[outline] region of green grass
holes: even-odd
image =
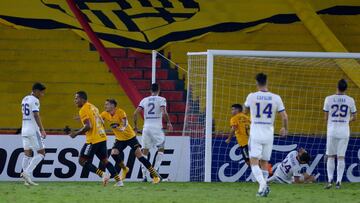
[[[128,203],[139,202],[153,202],[157,203],[164,202],[168,203],[211,202],[230,202],[234,203],[249,202],[269,202],[290,203],[301,202],[312,203],[327,202],[325,203],[338,202],[343,203],[360,202],[360,183],[344,183],[342,189],[338,190],[333,189],[327,190],[323,190],[323,184],[289,185],[271,185],[271,192],[268,198],[257,198],[255,195],[257,188],[257,184],[251,183],[174,183],[168,182],[157,185],[153,185],[149,183],[141,183],[125,182],[125,187],[121,188],[116,188],[111,185],[104,187],[99,183],[95,182],[40,182],[40,186],[30,187],[25,186],[20,182],[0,182],[0,202],[72,202],[124,202]]]

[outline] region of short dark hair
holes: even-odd
[[[151,85],[151,92],[155,92],[159,91],[159,87],[160,89],[159,84],[155,83],[154,83]]]
[[[105,100],[111,104],[113,104],[116,108],[117,104],[117,101],[114,99],[110,98]]]
[[[311,158],[309,153],[306,151],[304,152],[303,152],[299,158],[300,161],[303,162],[307,163],[308,164],[309,163]]]
[[[85,100],[87,100],[88,99],[87,94],[85,91],[79,91],[75,93],[81,98]]]
[[[347,90],[348,85],[346,80],[344,79],[342,79],[338,81],[338,83],[337,87],[339,91],[343,92]]]
[[[242,112],[243,108],[241,104],[234,104],[230,107],[237,109],[241,112]]]
[[[259,73],[255,76],[257,77],[255,78],[258,84],[258,85],[263,86],[267,84],[267,75],[263,73]]]
[[[33,92],[34,90],[38,90],[42,91],[46,89],[45,85],[44,85],[41,83],[37,82],[33,84],[32,88]]]

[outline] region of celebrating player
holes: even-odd
[[[164,133],[162,129],[162,117],[164,117],[167,123],[168,130],[172,131],[172,125],[168,114],[166,108],[166,98],[159,96],[160,89],[158,84],[154,83],[151,87],[151,96],[147,97],[142,100],[137,108],[134,113],[134,123],[135,131],[137,131],[137,121],[138,115],[142,110],[144,113],[143,142],[143,152],[145,156],[147,156],[151,147],[157,147],[158,151],[154,167],[157,172],[162,161],[162,157],[164,153],[165,137]],[[148,180],[147,179],[146,168],[142,167],[144,181]]]
[[[288,183],[286,184],[297,183],[310,183],[314,181],[315,177],[306,173],[306,172],[302,173],[300,172],[301,168],[301,164],[308,164],[310,161],[310,155],[305,149],[301,148],[297,151],[295,150],[290,152],[282,162],[275,170],[274,175],[267,180],[267,182]]]
[[[249,149],[250,163],[253,175],[259,184],[259,188],[257,196],[266,197],[270,191],[270,190],[266,182],[269,174],[268,170],[268,162],[271,156],[274,136],[274,128],[275,112],[279,112],[282,118],[283,127],[280,130],[280,136],[286,136],[288,129],[288,118],[281,97],[268,91],[267,84],[267,76],[263,73],[256,74],[257,87],[259,91],[248,95],[245,102],[245,113],[250,110],[251,116],[250,138],[249,143]],[[261,167],[260,170],[259,163]]]
[[[345,167],[345,155],[349,140],[350,130],[349,123],[356,120],[356,107],[354,99],[351,97],[344,94],[347,89],[347,84],[346,80],[342,79],[338,81],[337,90],[337,94],[326,97],[323,109],[325,113],[325,118],[327,122],[327,141],[326,148],[327,162],[327,166],[328,184],[324,187],[327,189],[331,188],[332,186],[334,170],[335,170],[335,156],[337,156],[337,175],[336,188],[340,190],[343,175]]]
[[[141,150],[141,146],[138,141],[135,133],[131,126],[128,122],[126,114],[121,108],[117,108],[117,104],[116,100],[112,99],[107,99],[105,102],[105,111],[101,113],[101,117],[110,124],[110,126],[116,137],[116,140],[112,149],[111,154],[116,163],[122,170],[122,180],[125,180],[127,172],[129,171],[129,168],[124,165],[123,158],[123,151],[128,145],[135,151],[135,155],[138,159],[149,171],[154,178],[153,183],[158,183],[160,179],[158,174],[151,165],[151,164],[143,155]]]
[[[110,178],[109,174],[106,173],[92,164],[93,157],[96,155],[104,167],[107,168],[116,181],[116,184],[113,186],[123,186],[123,182],[117,173],[113,165],[108,161],[107,154],[107,148],[106,141],[107,139],[103,124],[103,121],[100,116],[98,109],[92,104],[87,101],[87,94],[83,91],[78,91],[75,96],[75,103],[79,109],[80,107],[79,114],[82,125],[84,126],[76,132],[72,132],[69,136],[74,138],[78,135],[85,133],[86,135],[86,142],[82,148],[80,153],[79,162],[85,169],[96,174],[101,177],[102,177],[104,186],[107,185]]]
[[[39,99],[44,96],[46,87],[40,83],[35,83],[32,87],[32,93],[29,95],[24,97],[21,104],[22,106],[22,127],[21,132],[24,152],[24,156],[22,162],[22,167],[23,171],[20,176],[25,180],[25,185],[39,185],[33,182],[30,177],[31,174],[37,165],[44,159],[45,155],[45,149],[43,141],[46,137],[46,133],[42,124],[39,111],[40,111],[40,104]],[[31,158],[34,151],[38,153],[32,158]]]
[[[243,110],[242,105],[238,104],[233,104],[231,110],[232,116],[230,120],[231,131],[226,141],[227,144],[229,144],[231,140],[231,139],[235,134],[237,142],[240,147],[242,155],[245,161],[249,166],[250,162],[249,164],[248,142],[250,125],[250,121],[249,117],[242,112]]]

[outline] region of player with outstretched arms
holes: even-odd
[[[165,148],[165,135],[162,128],[163,128],[162,119],[164,117],[167,123],[167,127],[169,131],[172,131],[172,125],[168,114],[166,108],[166,98],[159,96],[160,88],[158,84],[155,83],[151,85],[151,96],[146,97],[142,100],[137,108],[134,113],[134,127],[137,132],[137,125],[138,115],[142,110],[144,113],[144,124],[142,133],[143,149],[143,153],[146,157],[148,155],[149,151],[152,147],[157,147],[158,151],[155,162],[154,169],[158,171],[161,164],[164,153]],[[142,166],[143,177],[145,182],[147,179],[147,172],[146,167]]]
[[[136,138],[136,134],[129,123],[126,115],[125,111],[118,107],[116,100],[112,99],[107,99],[105,102],[105,111],[100,114],[103,120],[109,124],[112,130],[115,135],[115,142],[112,149],[111,154],[112,157],[115,161],[117,166],[119,166],[123,171],[122,176],[122,180],[125,180],[127,174],[130,169],[123,163],[124,155],[123,151],[127,146],[131,147],[134,153],[137,158],[149,171],[154,178],[153,183],[157,183],[160,179],[158,173],[154,169],[151,164],[144,156],[141,150],[141,146]]]
[[[315,177],[312,175],[307,174],[306,172],[302,173],[301,172],[301,164],[309,164],[310,160],[310,156],[308,152],[303,148],[300,148],[300,149],[296,151],[296,150],[290,152],[286,157],[276,168],[273,176],[268,179],[267,182],[272,182],[289,184],[294,183],[310,183],[314,181]]]
[[[263,73],[256,74],[256,82],[258,90],[257,92],[251,93],[247,96],[245,103],[245,113],[250,110],[251,118],[249,145],[249,152],[251,169],[253,174],[259,185],[257,196],[266,197],[270,191],[266,181],[269,175],[268,168],[268,162],[270,159],[272,151],[274,136],[274,124],[276,112],[278,112],[281,116],[283,125],[280,131],[280,136],[286,136],[288,131],[288,119],[283,102],[279,95],[269,92],[267,86],[267,76]]]
[[[40,83],[34,83],[32,87],[32,93],[29,95],[24,97],[21,104],[22,110],[22,125],[21,132],[24,152],[24,156],[22,162],[22,167],[23,171],[20,176],[25,180],[25,185],[39,185],[33,182],[30,177],[31,174],[37,165],[44,159],[45,155],[45,147],[43,141],[46,137],[46,133],[42,124],[40,116],[40,103],[39,99],[44,96],[46,87]],[[31,157],[34,152],[37,152],[35,156]]]
[[[100,116],[98,108],[92,104],[87,101],[87,96],[86,92],[82,91],[78,91],[75,95],[75,103],[79,109],[80,107],[79,114],[80,120],[83,126],[82,128],[76,131],[69,134],[70,137],[73,138],[85,133],[86,139],[85,143],[82,148],[80,153],[79,160],[80,165],[85,169],[96,174],[102,178],[104,187],[107,184],[111,176],[92,164],[93,159],[95,155],[99,158],[101,164],[110,172],[112,177],[115,179],[116,183],[114,186],[121,187],[123,186],[123,182],[116,171],[113,165],[108,161],[107,150],[107,138],[104,127],[104,122]]]
[[[337,89],[337,93],[333,95],[329,96],[325,98],[324,106],[325,118],[327,122],[327,141],[326,146],[327,164],[327,168],[328,182],[324,189],[328,189],[332,187],[333,178],[335,167],[335,157],[337,157],[337,175],[336,188],[340,190],[343,175],[345,168],[345,155],[347,148],[349,140],[350,134],[350,130],[349,123],[356,120],[356,107],[355,102],[353,98],[345,94],[348,86],[346,80],[342,79],[338,81]]]

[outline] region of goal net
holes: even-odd
[[[191,138],[190,181],[222,181],[226,182],[243,181],[252,181],[251,170],[246,164],[234,137],[229,145],[225,141],[230,130],[231,105],[235,103],[243,104],[248,94],[257,91],[255,81],[255,74],[262,72],[268,75],[268,86],[270,91],[281,96],[289,117],[289,135],[284,139],[275,134],[273,150],[270,162],[274,169],[285,157],[291,151],[303,147],[310,153],[312,160],[311,165],[304,165],[303,170],[316,176],[317,181],[324,181],[326,177],[325,150],[326,142],[326,123],[324,119],[323,105],[325,97],[336,93],[337,80],[343,78],[348,81],[348,86],[347,94],[353,97],[356,102],[360,102],[360,64],[360,54],[341,53],[291,52],[245,51],[231,51],[210,50],[206,52],[188,53],[188,88],[187,103],[183,135]],[[351,136],[346,155],[346,167],[343,181],[360,182],[360,138],[360,122],[356,121],[351,124]],[[281,126],[281,118],[277,115],[275,125],[275,133],[278,133]]]

